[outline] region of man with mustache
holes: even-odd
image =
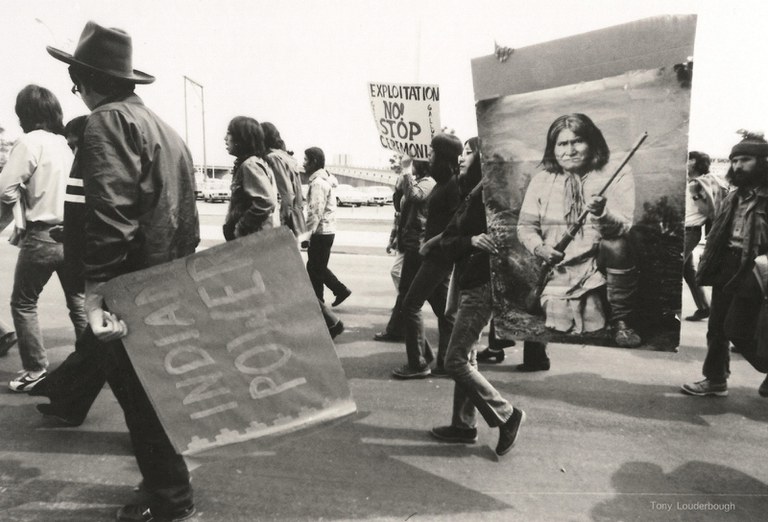
[[[698,396],[724,396],[728,395],[727,382],[729,375],[729,340],[746,360],[762,373],[768,372],[768,359],[758,356],[754,336],[758,323],[758,313],[763,296],[758,283],[752,273],[756,257],[768,253],[768,144],[762,134],[740,131],[744,139],[733,147],[729,157],[731,165],[726,178],[736,189],[726,196],[716,216],[700,262],[697,282],[702,285],[712,286],[712,292],[707,335],[707,353],[703,366],[704,380],[682,385],[682,393]],[[759,386],[759,395],[768,398],[768,378]]]

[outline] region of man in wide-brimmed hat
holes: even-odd
[[[55,58],[69,64],[74,93],[78,93],[91,111],[73,169],[82,176],[86,211],[82,228],[65,225],[65,245],[72,246],[66,253],[81,258],[86,283],[86,306],[89,328],[79,341],[98,345],[90,353],[103,359],[109,384],[123,409],[149,502],[120,508],[117,519],[123,521],[169,521],[190,518],[195,512],[187,467],[182,457],[175,452],[139,380],[120,340],[128,331],[123,321],[103,309],[103,299],[99,294],[99,285],[118,276],[179,258],[193,253],[199,241],[199,226],[194,193],[194,170],[191,154],[178,134],[144,105],[134,91],[135,85],[153,83],[154,77],[133,68],[131,37],[123,31],[87,22],[73,55],[48,46],[47,51]],[[81,248],[73,234],[80,235]]]

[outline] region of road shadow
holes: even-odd
[[[509,379],[505,376],[504,382],[493,378],[492,370],[486,374],[503,395],[508,397],[526,396],[539,400],[555,400],[586,408],[597,409],[637,418],[684,422],[696,425],[709,425],[704,416],[731,414],[741,415],[749,419],[761,422],[768,422],[768,411],[765,407],[765,399],[759,397],[754,389],[741,387],[729,387],[730,394],[727,398],[699,397],[667,397],[669,393],[679,393],[679,387],[665,384],[643,384],[608,378],[595,373],[582,372],[552,375],[542,378]]]
[[[404,520],[410,517],[446,517],[471,509],[481,520],[484,512],[510,509],[510,505],[404,462],[407,458],[451,458],[451,467],[462,467],[466,458],[498,461],[492,449],[486,446],[444,444],[431,439],[424,429],[381,427],[366,422],[369,413],[363,412],[336,426],[308,430],[275,440],[261,440],[239,445],[241,451],[250,450],[251,454],[203,464],[193,472],[199,507],[205,514],[205,520],[219,521],[242,520],[331,520],[373,519],[387,517]]]
[[[96,483],[70,482],[52,479],[43,479],[41,469],[34,467],[26,467],[17,459],[0,459],[0,518],[5,522],[46,522],[50,521],[65,522],[101,521],[113,519],[118,506],[136,500],[131,498],[130,488]]]
[[[691,461],[666,474],[659,465],[648,462],[625,462],[612,476],[611,482],[616,492],[616,496],[595,506],[590,514],[593,521],[651,521],[688,520],[692,521],[713,520],[732,520],[736,521],[755,520],[764,520],[768,498],[768,485],[744,473],[729,467],[700,461]]]

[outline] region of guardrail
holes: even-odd
[[[345,166],[327,165],[326,169],[337,177],[340,182],[350,181],[353,186],[375,185],[383,185],[394,186],[398,176],[397,174],[390,170]]]

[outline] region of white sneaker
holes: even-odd
[[[17,373],[21,374],[16,379],[9,381],[9,387],[12,391],[19,392],[27,392],[36,386],[40,382],[47,377],[47,371],[43,370],[37,377],[32,377],[29,371],[22,370]]]

